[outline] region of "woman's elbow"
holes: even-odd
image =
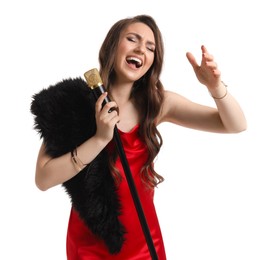
[[[38,189],[42,191],[46,191],[52,187],[49,183],[48,185],[48,181],[42,178],[39,177],[41,176],[36,175],[35,180],[35,184]]]
[[[245,126],[239,129],[238,133],[243,132],[247,130],[247,125],[245,125]]]
[[[41,182],[35,181],[36,186],[39,190],[43,191],[47,191],[50,187],[49,187],[43,183]]]
[[[248,127],[247,128],[247,123],[245,122],[243,123],[240,125],[239,125],[236,127],[228,130],[229,133],[240,133],[246,131]]]

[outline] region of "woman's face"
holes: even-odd
[[[153,63],[154,59],[155,47],[155,40],[154,35],[152,31],[147,25],[143,23],[138,22],[130,25],[121,33],[115,59],[114,69],[116,73],[116,81],[120,83],[132,83],[142,77],[149,69]]]

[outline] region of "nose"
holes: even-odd
[[[140,43],[139,43],[136,49],[137,52],[141,54],[144,54],[146,51],[146,47],[144,43],[142,42]]]

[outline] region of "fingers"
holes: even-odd
[[[203,59],[205,63],[206,62],[213,61],[214,59],[214,57],[210,54],[208,52],[205,46],[203,45],[201,46],[202,54],[202,65],[203,63]],[[193,67],[195,69],[199,68],[200,65],[197,62],[195,58],[192,53],[188,52],[186,54],[188,60]]]
[[[96,127],[97,125],[96,135],[99,139],[104,140],[108,143],[113,137],[113,130],[116,124],[119,122],[120,118],[118,114],[117,106],[116,102],[112,101],[108,102],[104,105],[103,106],[103,102],[107,96],[107,93],[103,93],[97,100],[96,105],[96,116],[95,114],[96,120]]]
[[[118,111],[116,102],[112,101],[111,101],[107,103],[103,106],[103,102],[105,99],[107,95],[107,92],[105,92],[97,99],[96,106],[96,116],[97,120],[102,121],[103,121],[104,124],[109,124],[110,122],[114,125],[115,124],[119,121]]]
[[[201,46],[202,52],[202,58],[204,62],[205,62],[207,66],[214,69],[217,68],[217,64],[214,60],[214,56],[208,52],[205,46]]]
[[[213,60],[214,59],[213,55],[212,55],[208,52],[206,47],[203,45],[201,47],[203,57],[205,57],[205,58]]]
[[[219,78],[221,75],[221,74],[220,70],[216,69],[214,71],[213,69],[213,74],[215,78]]]
[[[208,52],[206,47],[203,45],[201,46],[202,54],[204,53],[207,53]]]
[[[189,52],[186,53],[187,58],[192,66],[199,81],[203,84],[209,87],[217,85],[217,81],[218,81],[221,75],[220,70],[219,72],[218,67],[216,61],[215,63],[214,56],[208,52],[207,48],[203,45],[201,47],[202,54],[202,58],[199,66],[194,56]]]
[[[221,73],[218,69],[218,66],[214,59],[214,56],[207,51],[206,47],[202,45],[201,47],[202,53],[202,63],[206,65],[206,67],[212,71],[212,73],[215,77],[219,77]]]
[[[116,103],[114,102],[108,102],[110,103],[106,103],[102,109],[99,114],[101,120],[110,121],[115,118],[115,117],[119,115],[118,114],[116,107]]]
[[[105,93],[101,94],[99,98],[97,99],[96,104],[96,111],[98,112],[102,110],[103,108],[103,103],[108,94],[107,92],[103,92]],[[108,113],[110,108],[112,109],[110,110],[117,110],[117,104],[113,101],[111,101],[105,104],[107,105],[105,105],[108,109]]]
[[[197,63],[195,58],[192,53],[188,52],[187,51],[186,56],[187,58],[191,65],[192,65],[193,69],[197,69],[199,67],[198,63]]]
[[[101,96],[97,99],[96,104],[96,110],[97,112],[102,110],[102,106],[103,102],[107,95],[107,92],[104,92],[104,93],[100,95]]]
[[[210,69],[213,70],[217,69],[217,63],[213,61],[205,61],[205,65]]]

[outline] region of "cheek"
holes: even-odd
[[[123,57],[122,59],[123,56],[122,53],[120,49],[118,49],[118,50],[115,57],[115,66],[119,66],[122,62]]]
[[[154,55],[151,56],[153,57],[148,57],[147,61],[147,65],[148,69],[153,65],[154,59]]]
[[[120,62],[123,58],[124,60],[125,54],[125,52],[126,54],[128,50],[125,45],[121,44],[123,45],[120,44],[117,49],[116,55],[115,57],[116,61]]]
[[[117,50],[117,54],[118,52],[120,55],[124,53],[128,50],[128,46],[125,42],[121,41],[118,46]]]

